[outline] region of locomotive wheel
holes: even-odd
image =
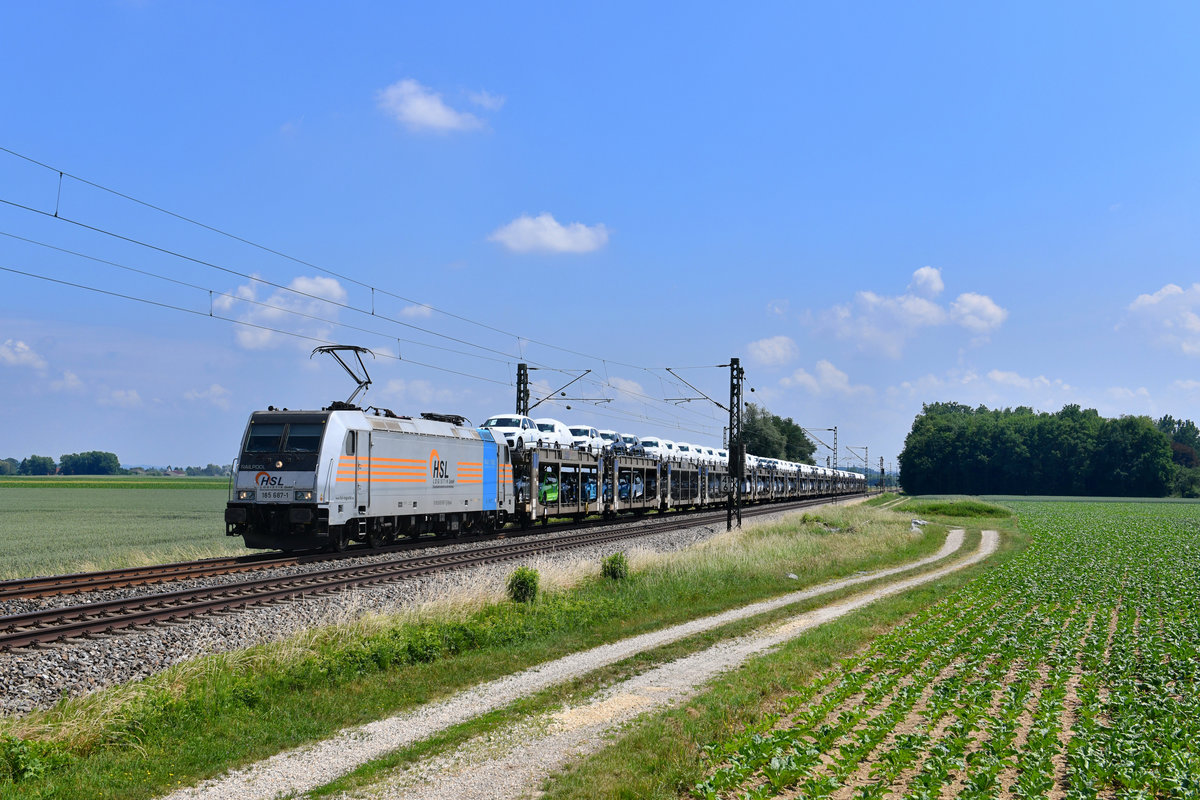
[[[367,542],[370,548],[377,549],[391,544],[393,537],[386,532],[377,528],[372,528],[367,535]]]
[[[348,547],[349,542],[347,533],[344,526],[339,525],[331,527],[330,534],[330,541],[328,549],[333,552],[345,552]]]

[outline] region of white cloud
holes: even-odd
[[[80,378],[74,373],[70,371],[64,370],[62,374],[62,379],[51,382],[51,389],[54,391],[76,391],[82,388],[83,384]]]
[[[780,366],[794,360],[799,354],[799,349],[794,341],[789,337],[781,335],[752,342],[747,345],[748,356],[756,363],[766,366]]]
[[[925,266],[915,271],[908,287],[908,291],[927,297],[933,297],[943,292],[944,284],[940,269],[929,266]]]
[[[1200,381],[1196,380],[1175,380],[1172,385],[1176,388],[1189,392],[1200,392]]]
[[[410,130],[419,131],[427,130],[440,132],[468,130],[484,127],[482,121],[473,114],[457,111],[446,105],[439,94],[410,78],[401,80],[380,91],[377,98],[379,107]]]
[[[963,293],[951,304],[950,313],[951,317],[955,322],[972,331],[981,334],[990,332],[1001,325],[1008,316],[1008,311],[1000,307],[988,296],[975,293]]]
[[[1052,388],[1057,390],[1070,391],[1072,387],[1060,379],[1048,379],[1043,375],[1033,378],[1023,376],[1016,372],[993,369],[987,373],[987,377],[995,383],[1016,388],[1033,390],[1034,389],[1043,390]]]
[[[1128,306],[1128,319],[1162,345],[1191,356],[1200,356],[1200,283],[1194,283],[1188,290],[1174,284],[1168,284],[1153,294],[1141,294]]]
[[[432,315],[433,310],[430,306],[422,304],[415,304],[403,308],[400,312],[401,316],[408,318],[427,318]]]
[[[802,368],[795,371],[791,376],[783,378],[780,382],[783,386],[801,388],[814,395],[823,395],[832,394],[848,396],[873,393],[872,387],[864,385],[852,385],[847,374],[837,368],[827,360],[819,360],[812,374]]]
[[[1185,294],[1185,290],[1180,286],[1173,284],[1167,284],[1163,288],[1152,294],[1140,294],[1130,305],[1130,309],[1133,310],[1156,307],[1173,299],[1180,297]],[[1194,290],[1197,285],[1193,285]]]
[[[43,370],[48,366],[44,358],[31,349],[27,343],[18,340],[8,339],[0,347],[0,365],[9,366],[19,366],[31,367],[38,370]]]
[[[494,111],[502,108],[506,101],[506,96],[493,94],[484,90],[479,90],[481,91],[468,93],[468,97],[471,102],[483,108]]]
[[[535,217],[524,215],[497,229],[487,239],[498,242],[511,251],[522,253],[536,251],[562,253],[585,253],[599,249],[608,242],[608,229],[601,223],[591,226],[576,222],[563,226],[548,212]]]
[[[940,395],[953,391],[960,391],[967,387],[973,387],[980,383],[979,375],[973,370],[949,372],[943,377],[931,373],[915,379],[902,382],[887,389],[886,394],[893,398],[901,398],[920,399],[927,402],[935,400]]]
[[[614,376],[609,378],[608,384],[618,392],[627,395],[632,399],[642,399],[645,395],[645,391],[641,384],[631,380]]]
[[[191,390],[185,393],[185,398],[189,400],[201,400],[209,402],[220,409],[227,410],[230,408],[230,403],[231,391],[219,385],[214,383],[205,389],[199,390]]]
[[[767,307],[767,311],[772,314],[779,316],[786,316],[790,308],[790,301],[786,299],[779,299],[768,302]]]
[[[107,406],[112,406],[124,408],[135,408],[142,405],[142,401],[138,392],[133,389],[117,389],[115,390],[107,390],[101,393],[97,400],[100,405]]]
[[[266,349],[295,338],[268,329],[288,331],[317,339],[329,339],[340,305],[345,303],[348,295],[336,279],[321,276],[311,277],[300,276],[294,279],[287,289],[276,289],[264,301],[257,301],[257,291],[262,284],[256,281],[239,287],[229,294],[214,298],[214,310],[228,313],[230,317],[257,327],[238,327],[235,334],[238,343],[248,349]],[[303,347],[311,347],[312,341],[304,341]]]
[[[914,271],[906,293],[894,296],[884,295],[871,291],[858,291],[852,303],[836,305],[814,317],[816,325],[833,333],[837,338],[857,342],[860,350],[881,352],[893,358],[899,357],[906,342],[924,329],[952,323],[976,334],[988,333],[1003,323],[1009,313],[987,296],[975,293],[962,293],[946,308],[932,298],[944,290],[940,269],[926,266]]]
[[[1110,387],[1104,392],[1110,399],[1119,405],[1120,413],[1134,413],[1138,411],[1148,412],[1154,409],[1150,393],[1144,386],[1133,389],[1126,387]]]

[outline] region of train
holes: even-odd
[[[421,535],[454,536],[469,532],[501,531],[511,523],[524,528],[556,518],[578,518],[725,506],[738,487],[728,465],[543,447],[513,448],[457,415],[432,413],[404,416],[385,409],[336,402],[318,411],[269,408],[250,414],[231,479],[225,515],[226,535],[242,537],[246,547],[255,549],[344,551],[354,542],[374,548]],[[865,492],[865,477],[859,473],[747,456],[741,486],[743,503],[758,503]]]

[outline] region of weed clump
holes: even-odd
[[[507,594],[512,601],[520,603],[532,603],[536,598],[538,592],[539,574],[537,570],[522,565],[512,572],[508,579],[507,586]]]
[[[1003,507],[975,500],[923,500],[921,501],[911,501],[902,507],[903,512],[952,517],[986,517],[1000,518],[1012,516],[1012,511]]]
[[[63,764],[69,759],[63,747],[52,744],[28,741],[9,735],[0,735],[0,790],[6,782],[14,784],[35,779]]]
[[[603,577],[614,580],[622,580],[628,578],[629,574],[629,565],[628,560],[624,552],[616,552],[603,559],[601,566],[601,573]]]

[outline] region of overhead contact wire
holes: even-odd
[[[296,332],[284,330],[213,313],[206,313],[185,307],[65,280],[0,265],[0,270],[48,282],[153,306],[205,318],[217,319],[237,325],[270,332],[327,345],[337,343],[326,339]],[[384,353],[377,356],[502,386],[508,387],[512,384],[410,359]]]

